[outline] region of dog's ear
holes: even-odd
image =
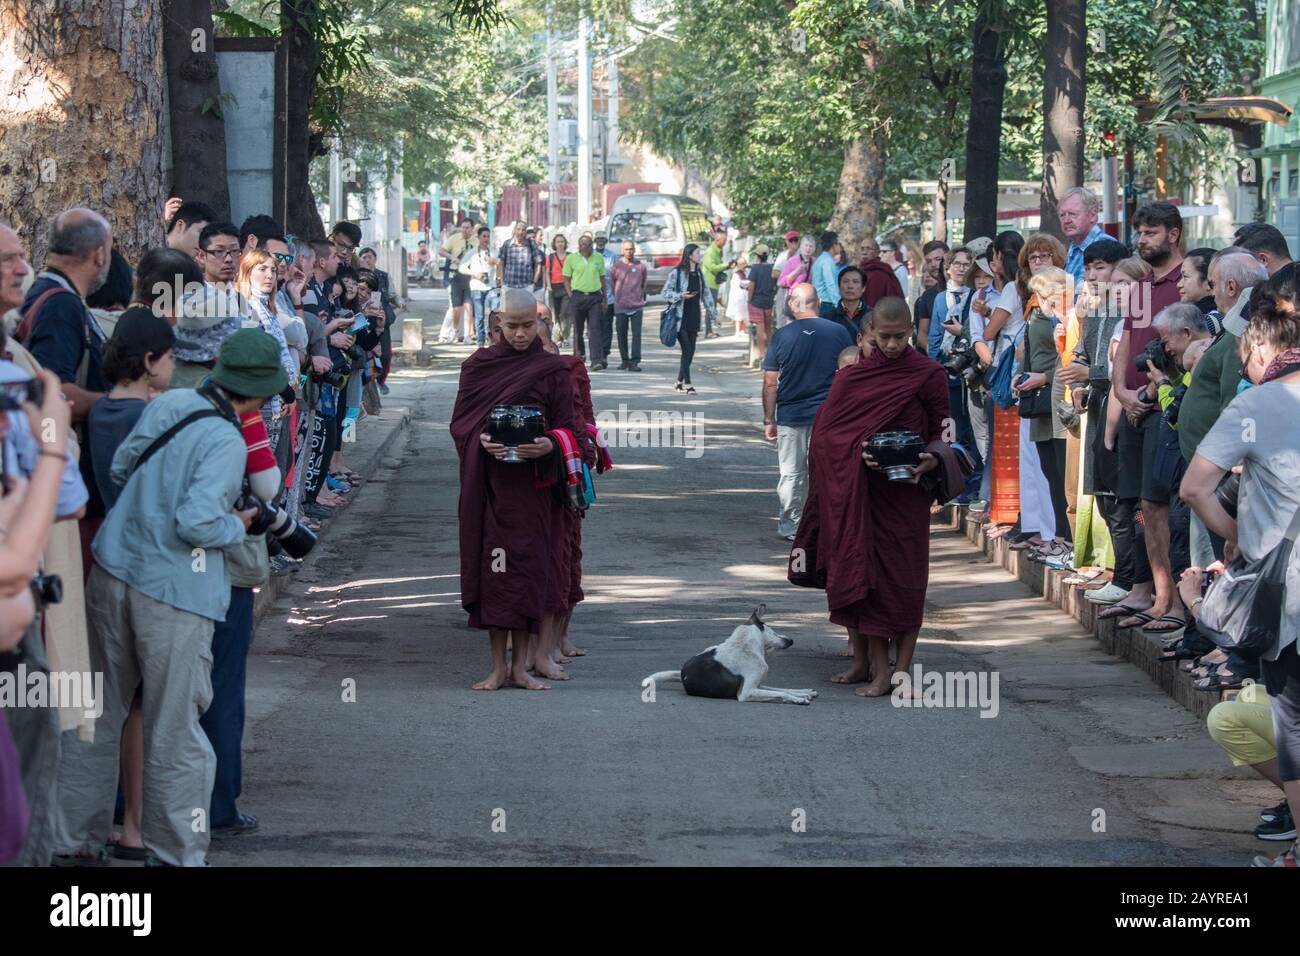
[[[752,625],[763,625],[762,619],[766,612],[766,603],[760,603],[752,613],[748,623]]]

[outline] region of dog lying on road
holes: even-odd
[[[687,695],[743,701],[772,701],[808,705],[819,693],[811,689],[786,689],[763,686],[761,682],[769,671],[765,656],[766,651],[790,648],[793,641],[780,635],[761,620],[767,608],[761,603],[745,624],[737,627],[726,641],[708,648],[687,661],[679,671],[663,671],[651,675],[642,681],[642,688],[651,687],[661,681],[680,680]]]

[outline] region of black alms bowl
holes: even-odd
[[[525,405],[503,405],[493,407],[489,413],[486,423],[486,433],[496,442],[507,446],[508,450],[503,461],[521,461],[513,451],[516,446],[530,443],[544,434],[546,427],[543,410],[537,406]]]
[[[920,457],[926,446],[920,435],[912,431],[892,431],[875,434],[867,443],[867,451],[882,469],[890,480],[900,481],[912,478],[911,466],[919,465]]]

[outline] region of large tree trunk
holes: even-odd
[[[0,61],[0,214],[8,217],[39,263],[44,257],[48,224],[60,210],[85,205],[103,214],[112,225],[119,248],[130,260],[162,240],[162,132],[159,121],[163,104],[162,25],[161,0],[81,0],[77,5],[59,0],[0,0],[0,34],[5,52]]]
[[[286,134],[284,168],[285,210],[285,230],[299,237],[312,239],[325,238],[325,233],[310,184],[310,164],[315,155],[323,155],[321,139],[313,136],[310,124],[310,108],[315,95],[318,52],[311,34],[301,23],[318,15],[318,0],[281,0],[281,41],[286,47],[285,71],[286,105]]]
[[[208,203],[223,220],[230,217],[227,173],[225,128],[211,13],[211,0],[167,0],[164,27],[164,53],[166,69],[172,164],[170,195]]]
[[[837,233],[840,241],[850,253],[850,259],[865,238],[874,237],[878,229],[879,207],[885,179],[885,151],[883,134],[877,131],[852,140],[846,147],[837,198],[829,229]]]
[[[965,203],[964,210],[964,242],[982,236],[992,238],[997,234],[997,214],[1001,135],[1005,86],[1007,81],[1006,50],[991,3],[981,2],[973,32],[973,51],[970,107],[966,135]]]
[[[1045,50],[1044,101],[1043,185],[1041,199],[1041,230],[1063,237],[1056,209],[1060,197],[1069,189],[1083,184],[1085,135],[1082,124],[1085,102],[1086,0],[1045,0],[1047,23]]]

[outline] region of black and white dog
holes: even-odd
[[[642,688],[651,687],[661,681],[679,680],[688,695],[742,701],[772,701],[808,705],[819,693],[811,689],[786,689],[763,686],[761,682],[769,671],[765,656],[767,651],[789,648],[794,641],[780,635],[761,620],[767,608],[761,603],[745,624],[737,627],[726,641],[708,648],[687,661],[679,671],[663,671],[651,675],[642,681]]]

